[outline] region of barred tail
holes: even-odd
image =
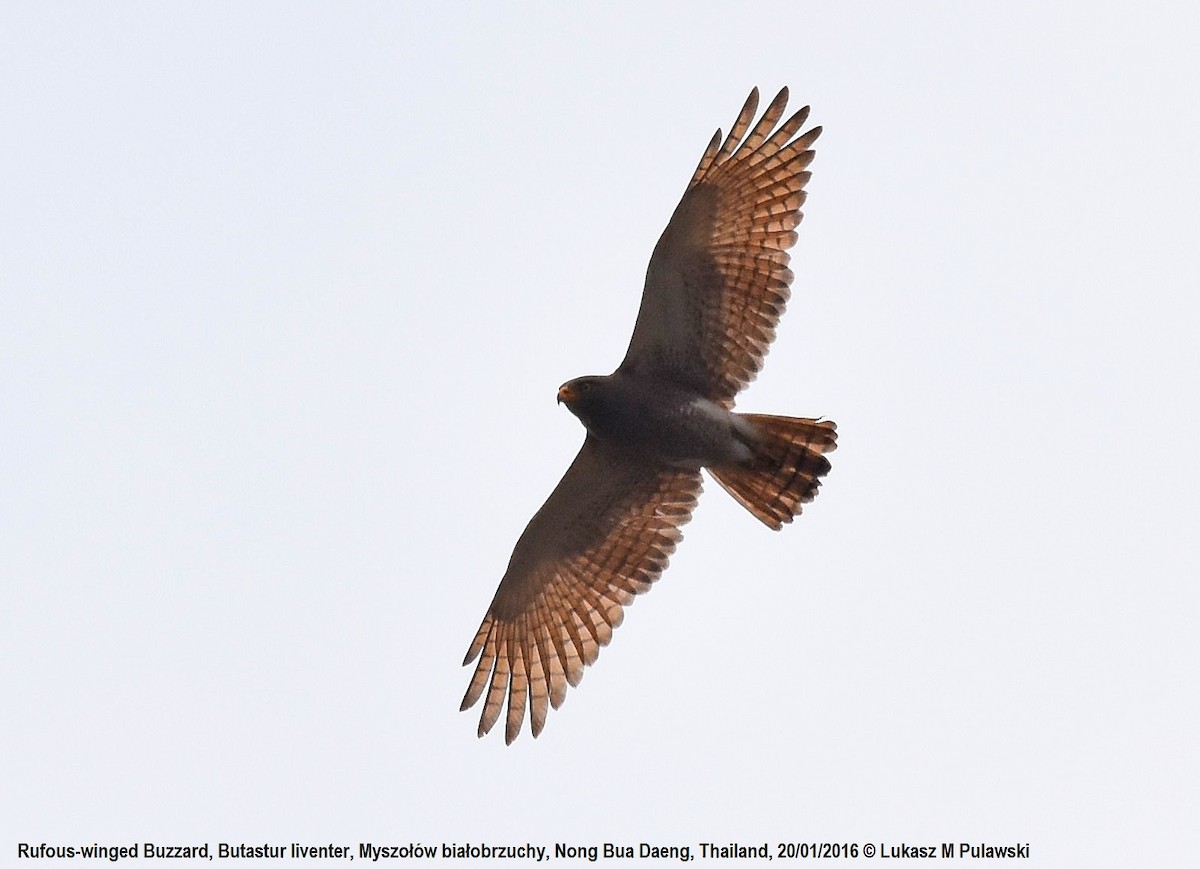
[[[822,477],[830,470],[830,463],[823,454],[836,449],[836,424],[830,421],[752,414],[739,414],[753,424],[762,438],[754,446],[756,454],[749,462],[739,465],[726,465],[708,469],[719,484],[763,523],[777,530],[801,513],[802,505],[815,497]]]

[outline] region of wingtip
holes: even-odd
[[[753,86],[743,106],[742,113],[753,116],[757,111],[760,100],[760,94],[758,86]]]
[[[790,95],[788,87],[784,86],[776,95],[768,106],[767,113],[774,111],[781,115],[786,108]]]

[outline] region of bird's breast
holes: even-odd
[[[657,389],[652,386],[616,391],[600,412],[583,421],[593,435],[626,450],[672,464],[688,466],[701,466],[746,461],[752,456],[746,442],[753,437],[753,431],[743,431],[749,424],[733,413],[703,397],[668,388]]]

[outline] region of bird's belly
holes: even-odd
[[[613,426],[605,431],[593,431],[596,435],[609,439],[670,464],[692,467],[745,462],[753,455],[746,442],[754,437],[749,423],[722,407],[704,398],[692,398],[681,402],[661,403],[657,402],[637,403],[617,420],[608,420]]]

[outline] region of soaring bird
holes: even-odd
[[[819,126],[797,136],[809,116],[807,105],[782,123],[789,94],[784,87],[753,126],[759,98],[755,87],[724,140],[719,129],[709,143],[650,259],[640,309],[625,358],[611,375],[578,377],[560,386],[557,397],[585,426],[587,434],[576,459],[522,534],[463,664],[479,659],[460,709],[484,700],[477,735],[484,736],[498,720],[507,699],[506,743],[517,738],[528,708],[534,738],[543,730],[549,707],[558,708],[623,620],[623,608],[661,576],[702,491],[702,468],[758,519],[775,531],[791,521],[816,494],[837,440],[833,421],[733,412],[735,396],[758,374],[790,294],[789,248],[794,245]]]

